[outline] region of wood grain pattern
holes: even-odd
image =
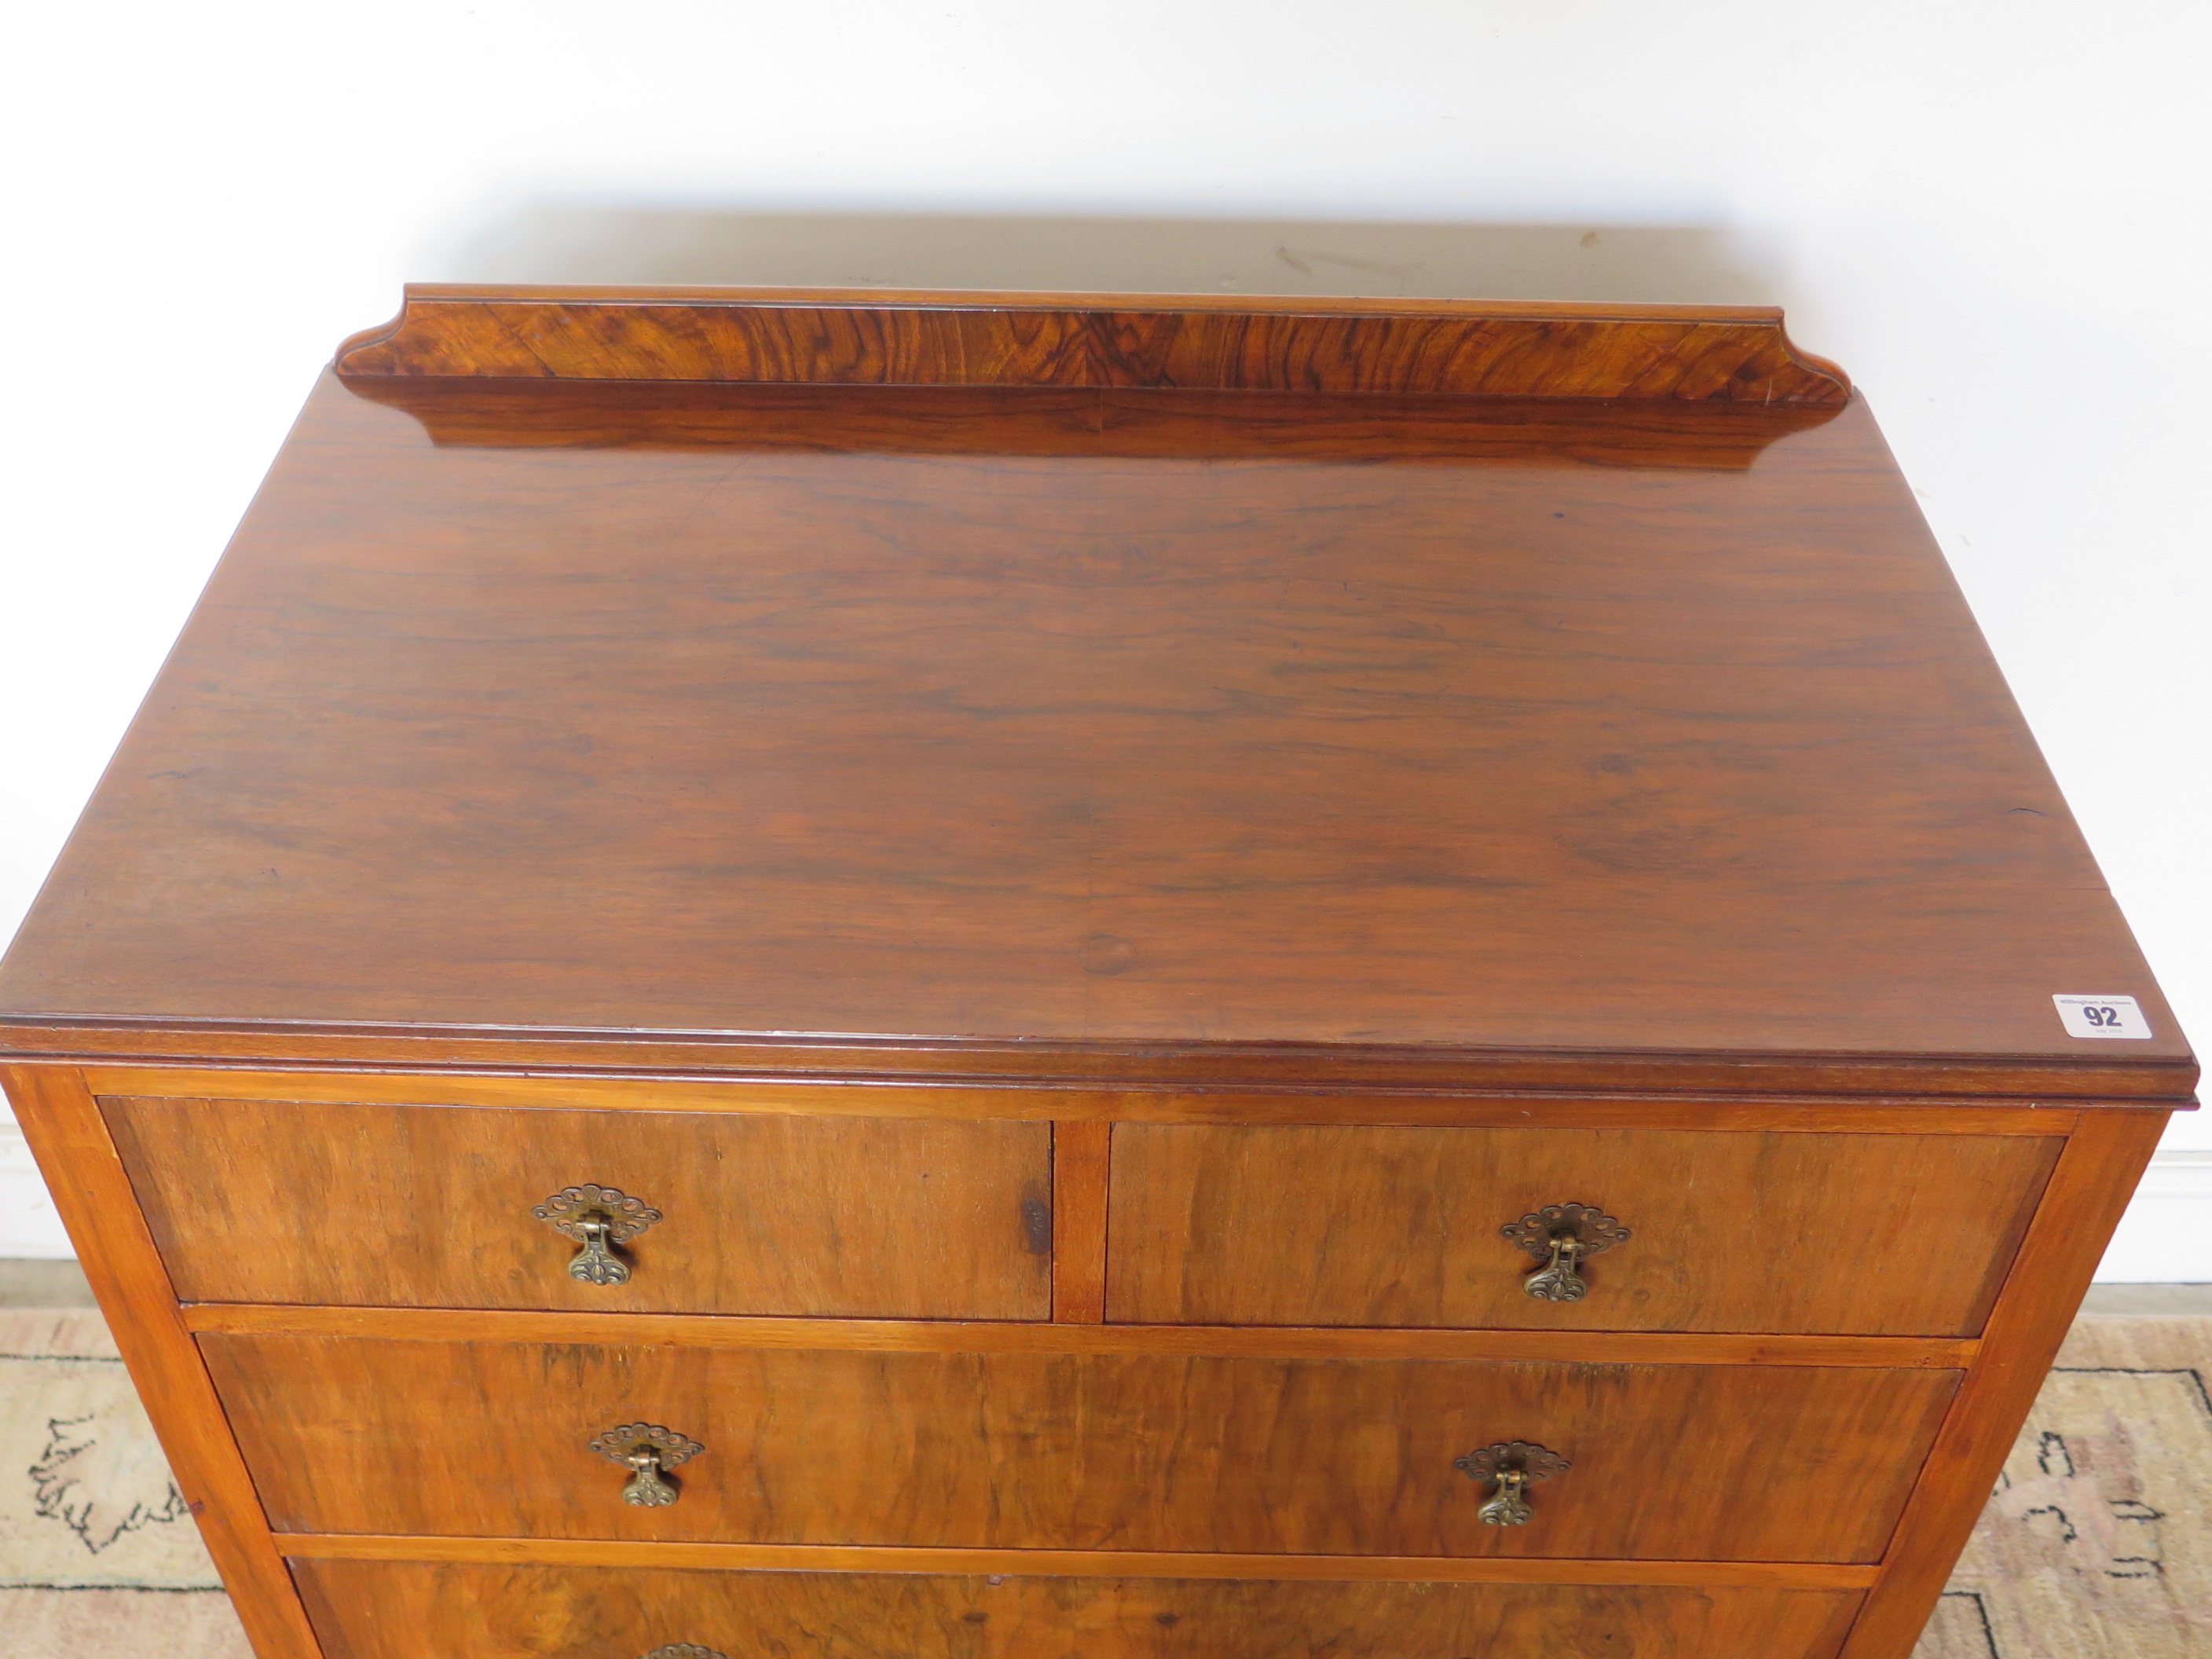
[[[1480,432],[1486,459],[1552,471],[1620,460],[1619,433],[1632,426],[1640,433],[1634,464],[1650,471],[1741,471],[1757,465],[1772,443],[1835,418],[1838,404],[1649,402],[1632,410],[1595,446],[1570,401],[1179,390],[1169,399],[1143,390],[1025,391],[1011,398],[1006,389],[403,377],[345,379],[354,395],[409,414],[436,445],[514,449],[643,448],[711,452],[720,448],[965,457],[1305,461],[1318,463],[1452,464],[1467,459],[1468,435]],[[1256,422],[1254,408],[1268,404],[1279,418]],[[1020,409],[1020,421],[1005,419],[1010,404]]]
[[[1858,1596],[1836,1591],[1252,1583],[1141,1579],[726,1573],[309,1560],[295,1569],[335,1659],[630,1659],[664,1644],[692,1643],[733,1656],[801,1654],[817,1659],[1247,1659],[1255,1654],[1319,1659],[1404,1659],[1407,1655],[1635,1654],[1638,1659],[1717,1659],[1726,1654],[1773,1659],[1832,1659]]]
[[[1053,1316],[1055,1322],[1096,1325],[1104,1319],[1109,1249],[1107,1224],[1111,1124],[1062,1121],[1054,1125],[1052,1149],[1054,1205]]]
[[[1882,1577],[1850,1634],[1846,1659],[1908,1659],[1960,1554],[1963,1550],[2165,1126],[2163,1113],[2089,1114],[2062,1157],[1988,1326],[1984,1344],[1921,1474],[1910,1511],[1885,1553]]]
[[[1324,442],[1389,398],[1148,392],[1159,458],[748,448],[736,416],[709,448],[437,447],[412,417],[328,384],[319,391],[0,974],[0,1012],[33,1030],[142,1028],[140,1053],[206,1024],[258,1031],[264,1059],[361,1030],[450,1064],[463,1041],[571,1039],[599,1058],[726,1037],[724,1063],[756,1063],[808,1032],[817,1048],[1068,1077],[1097,1064],[1221,1070],[1425,1066],[1467,1087],[1569,1050],[1582,1087],[1651,1089],[1787,1058],[1796,1089],[2002,1076],[2029,1100],[2186,1095],[2195,1069],[1863,404],[1775,438],[1748,468],[1686,467],[1714,413],[1640,401],[1467,399],[1417,464]],[[2078,1042],[2057,1024],[2050,994],[2078,983],[2139,996],[2159,1036],[2142,1044]],[[977,439],[1032,422],[1022,391],[1002,388],[994,416],[962,415]],[[1582,465],[1528,465],[1532,422],[1563,434]],[[1255,453],[1207,460],[1204,434],[1227,427]]]
[[[0,1079],[160,1441],[178,1490],[182,1493],[259,1659],[322,1659],[219,1401],[194,1342],[180,1321],[176,1299],[94,1101],[76,1073],[64,1067],[0,1066]]]
[[[1847,1369],[1262,1360],[1105,1356],[967,1355],[380,1341],[210,1334],[199,1337],[275,1525],[289,1531],[1293,1553],[1868,1561],[1878,1559],[1956,1384],[1957,1373]],[[1575,1461],[1573,1472],[1543,1488],[1535,1525],[1497,1529],[1476,1519],[1482,1492],[1452,1462],[1472,1449],[1516,1437],[1540,1442]],[[623,1472],[585,1449],[603,1428],[638,1419],[669,1425],[709,1449],[682,1468],[683,1499],[659,1510],[622,1504]]]
[[[2198,1073],[1863,402],[1765,312],[1134,296],[421,289],[325,376],[0,970],[0,1046],[34,1144],[263,1659],[320,1659],[279,1547],[313,1594],[334,1659],[635,1659],[673,1613],[726,1618],[727,1652],[1466,1657],[1498,1650],[1703,1659],[1905,1659],[2158,1131]],[[668,1213],[616,1297],[574,1286],[529,1206],[586,1179],[634,1188]],[[1497,1227],[1565,1198],[1606,1203],[1637,1231],[1580,1305],[1529,1303]],[[1514,1437],[1572,1457],[1528,1528],[1485,1528],[1455,1456]],[[703,1439],[672,1510],[630,1509],[590,1437],[643,1418]],[[2155,1036],[2083,1043],[2057,1024],[2053,992],[2133,994]]]
[[[383,1340],[650,1344],[709,1348],[949,1353],[1101,1354],[1293,1358],[1564,1361],[1632,1364],[1812,1365],[1954,1370],[1965,1369],[1979,1352],[1978,1341],[1955,1339],[1522,1330],[1184,1326],[750,1318],[702,1316],[198,1304],[184,1309],[185,1322],[194,1333],[351,1337]]]
[[[1878,1576],[1875,1566],[1828,1563],[1692,1562],[1370,1556],[1301,1556],[1114,1551],[981,1550],[367,1534],[279,1534],[288,1559],[764,1571],[1293,1580],[1363,1583],[1674,1586],[1696,1589],[1863,1589]]]
[[[347,377],[445,376],[890,386],[1192,389],[1541,398],[1651,398],[1838,405],[1850,395],[1841,370],[1794,349],[1773,308],[1156,296],[749,290],[610,290],[410,285],[400,318],[343,343],[335,365]]]
[[[2081,1115],[2076,1104],[1966,1103],[1938,1097],[1722,1097],[1541,1094],[1493,1091],[1450,1092],[1307,1088],[1263,1093],[1243,1090],[1104,1090],[981,1079],[951,1085],[887,1077],[860,1082],[812,1077],[665,1077],[575,1073],[322,1071],[91,1066],[83,1073],[98,1095],[684,1113],[753,1113],[1042,1121],[1251,1124],[1340,1123],[1483,1127],[1689,1129],[1708,1131],[2064,1136]]]
[[[102,1107],[178,1291],[187,1300],[1015,1320],[1050,1318],[1051,1131],[1042,1124],[756,1114],[615,1113],[108,1097]],[[634,1271],[626,1285],[591,1285],[568,1276],[578,1246],[533,1217],[533,1207],[562,1188],[588,1182],[641,1198],[664,1218],[622,1249]]]
[[[34,1062],[81,1061],[105,1074],[197,1069],[256,1073],[306,1066],[319,1077],[398,1071],[459,1076],[657,1078],[693,1085],[712,1080],[1014,1083],[1019,1086],[1379,1091],[1480,1098],[1531,1091],[1699,1098],[1814,1104],[1935,1110],[1969,1099],[1997,1103],[2002,1109],[2057,1111],[2155,1102],[2168,1109],[2194,1109],[2191,1073],[2169,1066],[2080,1057],[2064,1069],[2065,1091],[2039,1102],[2052,1076],[2048,1061],[1954,1056],[1944,1060],[1836,1056],[1796,1057],[1674,1052],[1635,1074],[1617,1057],[1544,1050],[1466,1052],[1386,1045],[1150,1043],[787,1037],[768,1034],[511,1033],[495,1037],[432,1020],[404,1027],[326,1026],[276,1035],[268,1028],[202,1020],[149,1021],[9,1014],[0,1009],[0,1054]],[[165,1092],[162,1087],[102,1087],[100,1092]]]
[[[2060,1151],[2054,1139],[1902,1135],[1123,1125],[1115,1131],[1109,1317],[1171,1324],[1524,1327],[1573,1330],[1742,1331],[1968,1336],[1979,1332]],[[1500,1234],[1502,1227],[1542,1206],[1570,1202],[1597,1206],[1630,1228],[1631,1239],[1586,1264],[1589,1295],[1573,1304],[1532,1301],[1522,1285],[1539,1263]]]

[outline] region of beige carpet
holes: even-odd
[[[2012,1455],[1997,1488],[1915,1659],[2204,1659],[2212,1655],[2212,1318],[2086,1318],[2076,1324]]]
[[[2074,1330],[1916,1659],[2209,1659],[2212,1641],[2212,1317],[2084,1319]],[[0,1310],[0,1659],[252,1659],[180,1502],[97,1312]]]
[[[91,1310],[0,1310],[0,1659],[251,1659],[250,1650],[181,1501],[100,1317]]]

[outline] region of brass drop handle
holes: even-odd
[[[649,1507],[666,1506],[677,1502],[677,1490],[660,1477],[663,1466],[659,1451],[653,1448],[634,1449],[623,1460],[633,1471],[632,1480],[625,1485],[622,1495],[624,1502],[636,1506]]]
[[[1526,1525],[1534,1520],[1534,1510],[1525,1497],[1528,1478],[1524,1470],[1504,1469],[1497,1474],[1498,1492],[1478,1510],[1478,1518],[1486,1524],[1504,1527]]]
[[[602,1286],[627,1283],[632,1276],[632,1267],[614,1254],[612,1246],[627,1243],[662,1218],[661,1212],[617,1189],[588,1183],[566,1188],[532,1209],[533,1216],[583,1246],[568,1266],[568,1276],[580,1281]]]
[[[1524,1292],[1533,1298],[1558,1302],[1579,1301],[1588,1295],[1588,1283],[1575,1271],[1585,1251],[1579,1239],[1563,1233],[1549,1240],[1549,1261],[1524,1281]]]
[[[621,1492],[623,1503],[640,1507],[662,1507],[674,1504],[679,1496],[678,1488],[664,1478],[666,1471],[703,1451],[702,1444],[661,1425],[633,1422],[605,1431],[589,1443],[589,1449],[630,1468],[633,1474]]]
[[[1633,1235],[1616,1219],[1596,1208],[1575,1202],[1547,1206],[1501,1228],[1503,1235],[1544,1264],[1522,1281],[1524,1292],[1534,1299],[1559,1303],[1578,1302],[1586,1297],[1590,1287],[1578,1269],[1584,1261],[1627,1241]]]
[[[601,1285],[626,1282],[630,1276],[629,1269],[606,1249],[611,1241],[611,1222],[605,1215],[594,1212],[579,1218],[577,1225],[584,1247],[572,1262],[568,1271],[571,1278]]]
[[[1497,1486],[1495,1493],[1478,1510],[1478,1518],[1485,1524],[1503,1527],[1527,1525],[1535,1518],[1528,1494],[1527,1487],[1566,1472],[1571,1466],[1566,1458],[1534,1443],[1517,1442],[1496,1443],[1455,1460],[1455,1467],[1475,1480]]]

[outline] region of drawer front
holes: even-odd
[[[1311,1127],[1121,1126],[1113,1137],[1107,1317],[1126,1322],[1549,1328],[1729,1333],[1960,1336],[1979,1333],[2059,1152],[2058,1138],[1724,1132]],[[1547,1265],[1503,1233],[1522,1217],[1563,1204],[1597,1207],[1631,1235],[1582,1265],[1583,1300],[1538,1300],[1526,1292],[1528,1278]]]
[[[208,1334],[199,1339],[273,1525],[280,1531],[1184,1552],[1871,1562],[1881,1553],[1956,1382],[1958,1372],[1851,1368],[1251,1359],[1118,1354],[966,1354],[371,1340],[337,1337]],[[1571,1460],[1571,1470],[1534,1489],[1533,1523],[1501,1528],[1477,1518],[1489,1489],[1454,1468],[1464,1454],[1514,1439],[1536,1443]],[[603,1430],[639,1422],[666,1426],[705,1448],[674,1472],[681,1496],[665,1509],[624,1504],[625,1470],[588,1448]]]
[[[1460,1655],[1635,1656],[1637,1659],[1832,1659],[1862,1598],[1857,1591],[898,1575],[294,1560],[293,1571],[328,1659],[637,1659],[668,1646],[689,1644],[733,1659],[774,1654],[796,1659],[1449,1659]]]
[[[464,1108],[114,1097],[101,1103],[179,1294],[188,1301],[1027,1320],[1050,1318],[1050,1127],[1042,1123],[750,1114]],[[622,1283],[588,1283],[570,1274],[582,1246],[532,1213],[550,1197],[585,1183],[639,1198],[661,1218],[611,1252],[629,1274]]]

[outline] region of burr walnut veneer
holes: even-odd
[[[415,289],[398,321],[349,342],[316,391],[0,971],[0,1071],[261,1659],[1905,1659],[2170,1111],[2191,1105],[2195,1067],[1860,398],[1761,310],[1084,296]]]

